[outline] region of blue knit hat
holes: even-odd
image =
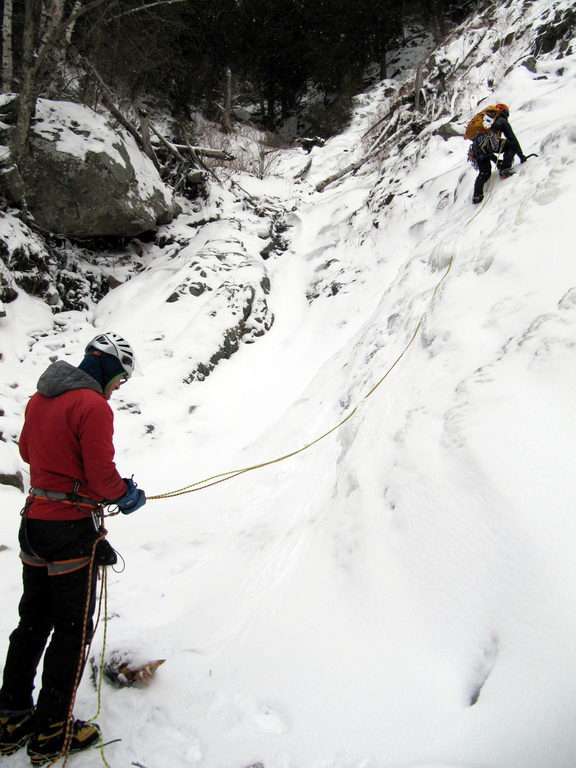
[[[103,391],[117,378],[121,376],[127,377],[126,372],[116,357],[102,352],[98,350],[91,349],[86,355],[78,367],[97,381],[100,385]]]

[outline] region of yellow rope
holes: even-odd
[[[281,462],[304,452],[329,436],[340,428],[356,414],[359,408],[359,404],[337,424],[310,442],[298,449],[271,460],[214,475],[178,489],[155,495],[148,496],[147,500],[157,500],[171,498],[202,490],[234,478],[240,475]],[[454,262],[454,256],[452,252],[448,266],[440,279],[435,286],[430,299],[418,322],[412,335],[404,348],[373,387],[363,397],[360,402],[370,397],[381,385],[408,351],[416,339],[422,327],[424,318],[451,270]],[[467,227],[479,214],[483,209],[491,196],[495,175],[491,174],[489,189],[484,201],[469,219],[464,223],[463,228]],[[500,147],[498,153],[498,159],[501,151]]]
[[[98,676],[97,689],[97,710],[94,716],[87,722],[93,722],[100,716],[102,705],[102,690],[104,663],[107,638],[108,612],[107,568],[105,565],[101,570],[101,575],[102,581],[101,588],[100,599],[104,606],[103,619],[104,623],[102,647]],[[100,731],[99,738],[99,747],[101,760],[105,768],[111,768],[105,757],[102,733]]]
[[[357,413],[359,405],[356,405],[340,422],[310,442],[298,449],[273,459],[250,466],[221,473],[204,479],[179,489],[147,497],[148,500],[155,500],[171,498],[201,490],[226,481],[245,473],[269,466],[291,458],[307,450],[326,438],[341,427]],[[423,320],[429,308],[452,268],[454,258],[452,254],[447,268],[435,287],[429,302],[407,344],[375,385],[363,396],[362,400],[369,398],[380,386],[404,356],[415,341],[422,326]]]

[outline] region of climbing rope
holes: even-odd
[[[104,607],[104,626],[102,643],[102,647],[98,672],[97,689],[97,712],[86,722],[93,723],[100,715],[102,707],[102,692],[104,665],[105,655],[107,640],[108,614],[107,567],[103,566],[100,570],[101,580],[101,586],[98,615],[93,635],[95,635],[96,629],[99,623],[102,603]],[[99,738],[99,747],[101,760],[105,768],[110,768],[104,753],[104,744],[101,732]]]
[[[64,741],[61,751],[47,764],[48,768],[63,758],[62,768],[64,768],[69,760],[71,744],[74,733],[74,721],[73,712],[79,686],[85,666],[88,660],[93,639],[100,621],[103,603],[105,627],[98,685],[98,707],[96,715],[87,722],[93,722],[100,713],[101,709],[101,689],[102,673],[107,630],[107,575],[105,566],[100,569],[100,573],[102,584],[98,601],[98,611],[90,640],[87,644],[88,625],[91,613],[90,609],[93,585],[97,570],[94,566],[97,544],[106,537],[107,532],[103,525],[104,513],[100,507],[100,518],[97,537],[92,544],[92,549],[89,563],[84,567],[88,568],[87,588],[83,614],[82,632],[78,663],[76,670],[66,721]],[[110,768],[105,758],[102,747],[102,737],[100,733],[100,748],[102,760],[106,768]]]
[[[350,412],[334,426],[302,447],[276,458],[249,466],[217,474],[178,489],[155,495],[148,496],[147,500],[158,500],[172,498],[205,489],[227,481],[246,473],[282,462],[306,451],[331,435],[353,418],[360,408],[361,403],[373,395],[384,382],[411,348],[420,332],[426,315],[451,271],[454,263],[454,252],[452,252],[446,269],[434,287],[429,300],[412,334],[404,347],[385,371],[381,377]],[[97,683],[97,712],[88,722],[94,722],[101,712],[103,674],[107,635],[107,572],[104,566],[101,570],[101,579],[102,583],[98,603],[98,611],[93,633],[85,652],[80,654],[68,713],[64,744],[61,753],[50,762],[49,767],[64,756],[63,768],[69,759],[74,724],[73,711],[78,688],[90,651],[92,641],[101,618],[102,605],[104,605],[104,631]],[[104,514],[101,509],[100,526],[98,530],[99,535],[93,544],[90,562],[83,626],[81,648],[85,647],[89,619],[92,585],[95,571],[94,564],[97,543],[105,537],[107,532],[103,525]],[[493,190],[495,174],[491,174],[488,192],[483,202],[470,218],[463,224],[463,228],[468,226],[484,208]],[[100,733],[99,744],[101,759],[105,768],[111,768],[104,754],[104,744]],[[111,511],[105,516],[116,515],[119,511]]]
[[[452,252],[447,268],[433,289],[431,297],[418,322],[414,331],[405,346],[377,382],[362,398],[359,404],[354,407],[345,417],[334,426],[310,442],[295,450],[276,458],[249,466],[220,473],[201,480],[181,488],[154,495],[147,496],[147,500],[159,500],[173,498],[206,489],[250,472],[279,463],[304,452],[328,437],[350,420],[357,413],[361,403],[372,395],[382,384],[406,354],[414,343],[422,327],[424,319],[439,291],[452,269],[454,261],[454,256]],[[490,178],[488,191],[483,202],[474,213],[463,223],[463,228],[469,226],[484,208],[491,196],[496,174],[492,173]],[[497,161],[499,160],[503,145],[501,140],[497,155]]]
[[[279,463],[304,452],[328,437],[335,432],[351,419],[357,413],[361,403],[372,395],[383,383],[406,354],[413,344],[421,330],[424,319],[430,307],[451,270],[454,262],[454,256],[452,252],[447,268],[435,286],[429,301],[420,318],[410,338],[402,350],[387,369],[382,376],[362,398],[359,404],[354,407],[346,416],[333,427],[300,448],[273,459],[242,468],[232,470],[209,477],[178,489],[155,495],[147,496],[147,500],[158,500],[172,498],[206,489],[252,471]],[[463,225],[466,226],[474,219],[477,214],[475,214]]]
[[[98,675],[98,679],[96,684],[97,690],[97,709],[95,714],[87,722],[93,722],[100,716],[102,705],[102,688],[104,664],[105,652],[107,641],[108,613],[107,567],[103,566],[100,571],[101,585],[98,615],[94,630],[94,635],[99,624],[102,603],[104,607],[104,625],[102,645]]]

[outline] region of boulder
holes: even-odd
[[[14,487],[18,489],[23,492],[24,490],[24,483],[22,475],[20,471],[16,472],[7,474],[0,471],[0,485],[5,485]]]
[[[0,485],[12,486],[22,491],[24,490],[24,482],[22,474],[18,468],[17,449],[14,444],[5,440],[2,431],[0,431]]]
[[[440,136],[446,140],[458,136],[463,136],[463,130],[459,126],[449,122],[441,125],[434,131],[435,134]]]
[[[48,231],[74,238],[88,238],[106,236],[135,236],[172,220],[179,210],[170,190],[165,186],[151,160],[140,151],[133,137],[126,132],[112,127],[103,116],[83,105],[67,102],[57,102],[39,99],[32,128],[29,152],[21,167],[28,207],[38,225]]]

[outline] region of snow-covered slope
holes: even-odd
[[[575,148],[576,58],[571,50],[541,54],[530,69],[514,62],[527,58],[538,27],[569,4],[541,1],[499,8],[487,37],[473,24],[437,56],[471,70],[452,85],[453,113],[462,123],[478,102],[505,101],[525,153],[538,153],[509,180],[494,179],[481,209],[470,204],[474,176],[461,137],[444,140],[428,131],[387,158],[316,192],[316,184],[362,154],[361,138],[378,117],[388,82],[361,97],[350,131],[311,151],[312,165],[299,181],[290,181],[310,158],[297,149],[284,155],[276,178],[238,180],[249,193],[286,211],[288,250],[259,264],[262,220],[233,193],[214,190],[201,218],[215,220],[198,229],[199,213],[187,213],[164,232],[174,251],[150,244],[141,257],[141,273],[110,293],[93,311],[52,314],[40,301],[20,295],[0,322],[3,425],[5,436],[17,435],[26,399],[52,355],[76,361],[95,328],[118,330],[133,342],[144,374],[126,385],[115,398],[118,466],[153,495],[291,453],[312,442],[353,413],[339,429],[296,456],[198,492],[149,503],[134,516],[111,519],[109,538],[126,560],[126,570],[110,577],[106,655],[125,649],[137,660],[167,658],[147,690],[104,688],[99,720],[106,738],[123,738],[105,752],[111,768],[139,763],[149,768],[243,768],[257,762],[279,768],[573,768],[576,752],[572,707],[576,691],[573,637],[576,626],[576,494],[570,465],[576,410],[574,402],[576,306],[572,211],[576,183]],[[252,281],[270,280],[265,317],[275,316],[269,331],[216,366],[205,381],[184,382],[196,362],[212,349],[214,325],[230,308],[231,291],[166,302],[208,253],[217,258],[219,241],[233,242],[237,260]],[[16,535],[23,496],[1,486],[0,567],[4,586],[0,656],[16,617],[19,583]],[[82,681],[76,716],[93,716],[97,701],[89,679]],[[494,28],[500,40],[510,36],[507,53],[491,56]],[[78,768],[100,763],[94,753],[73,758]],[[0,442],[9,462],[18,467],[14,446]],[[11,758],[15,768],[28,764],[24,755]],[[93,647],[97,658],[102,645],[101,631]]]

